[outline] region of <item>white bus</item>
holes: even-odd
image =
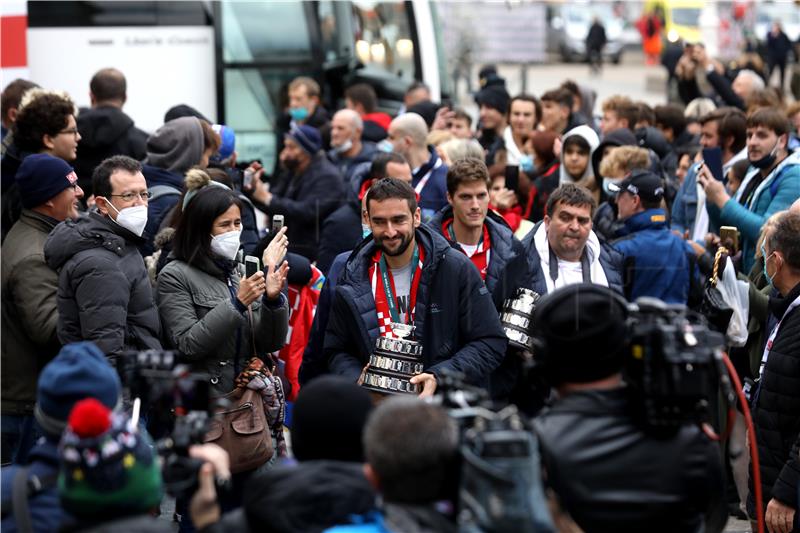
[[[102,67],[117,67],[128,79],[128,101],[124,109],[142,129],[153,131],[163,123],[164,112],[176,104],[188,104],[212,120],[232,126],[237,133],[237,149],[241,160],[260,159],[270,169],[275,159],[275,120],[286,106],[286,84],[297,75],[309,75],[321,82],[324,104],[330,108],[341,107],[344,87],[357,82],[369,82],[377,91],[381,108],[391,112],[399,108],[404,90],[416,79],[428,83],[436,100],[447,90],[446,67],[437,33],[438,24],[435,6],[425,0],[403,1],[215,1],[211,2],[177,1],[56,1],[0,2],[2,12],[3,86],[16,77],[26,77],[47,88],[67,90],[80,106],[89,106],[88,84],[92,75]]]

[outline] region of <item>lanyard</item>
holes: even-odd
[[[552,247],[548,246],[549,250],[549,273],[555,289],[556,281],[559,275],[558,264],[558,259]],[[580,259],[583,281],[585,283],[592,283],[591,277],[590,266],[587,251],[585,247]]]
[[[392,322],[401,323],[395,295],[395,288],[392,274],[386,262],[384,254],[380,256],[379,267],[383,288],[390,314]],[[419,258],[420,254],[418,245],[415,242],[413,254],[410,263],[413,270],[412,278],[410,283],[409,308],[406,314],[406,323],[410,324],[416,301],[416,289],[421,273],[421,268],[419,268]]]
[[[458,242],[456,238],[455,233],[453,227],[452,221],[446,228],[447,233],[451,241]],[[483,251],[484,236],[486,232],[485,225],[484,226],[484,230],[481,235],[480,239],[477,245],[476,253]]]
[[[441,159],[438,157],[436,162],[432,167],[423,177],[414,188],[415,192],[419,195],[421,195],[422,191],[426,185],[432,174],[434,170],[440,167],[443,163]]]

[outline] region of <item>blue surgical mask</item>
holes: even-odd
[[[362,238],[365,238],[371,235],[372,231],[370,226],[368,225],[362,224]]]
[[[379,151],[387,153],[390,153],[394,151],[394,146],[389,140],[385,139],[377,143],[376,147]]]
[[[617,183],[621,181],[621,179],[616,179],[603,177],[602,180],[602,186],[603,190],[608,196],[612,197],[616,197],[617,192],[613,191],[609,189],[609,184],[613,183]]]
[[[767,262],[768,256],[764,247],[763,241],[760,246],[760,250],[762,255],[763,261],[763,273],[769,284],[769,285],[774,287],[773,280],[774,276],[770,276],[767,271]]]
[[[528,173],[532,173],[534,169],[534,161],[533,156],[526,154],[520,155],[520,168],[523,172]]]
[[[293,107],[289,109],[289,113],[292,119],[297,122],[304,121],[309,116],[309,112],[307,108],[303,107]]]

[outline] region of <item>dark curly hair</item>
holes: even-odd
[[[69,116],[76,114],[76,108],[74,103],[66,94],[32,89],[26,94],[13,127],[15,144],[23,151],[37,153],[44,149],[43,139],[44,135],[54,136],[67,127]]]

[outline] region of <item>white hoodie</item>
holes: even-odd
[[[560,176],[559,183],[576,183],[584,186],[589,187],[594,180],[592,165],[591,161],[593,153],[601,143],[597,134],[591,127],[585,125],[581,125],[574,128],[565,133],[562,139],[562,149],[560,157],[560,169],[559,167]],[[589,144],[590,150],[587,167],[580,179],[574,180],[568,173],[564,165],[564,151],[563,146],[565,146],[567,139],[573,135],[577,135],[583,138]]]

